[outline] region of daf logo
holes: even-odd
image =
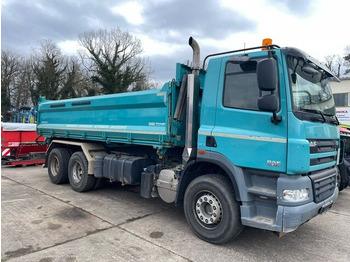
[[[317,146],[317,142],[315,141],[310,141],[310,147],[316,147]]]

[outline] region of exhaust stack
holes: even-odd
[[[189,45],[192,47],[193,51],[192,71],[193,74],[198,75],[199,75],[200,65],[200,48],[196,40],[192,37],[190,37],[189,40]]]
[[[192,74],[188,74],[187,79],[187,89],[186,112],[186,130],[185,147],[182,155],[184,164],[188,162],[192,158],[196,156],[197,143],[198,121],[198,114],[197,110],[199,90],[199,82],[200,60],[200,50],[199,46],[197,42],[194,38],[190,37],[189,40],[189,44],[193,50]]]

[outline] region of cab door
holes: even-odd
[[[222,154],[236,166],[257,169],[261,169],[282,172],[286,172],[287,136],[287,118],[285,92],[285,86],[283,80],[282,65],[281,58],[278,52],[275,53],[273,58],[277,60],[279,82],[279,86],[275,93],[277,94],[279,102],[279,108],[277,114],[281,118],[281,122],[274,124],[272,120],[272,113],[260,111],[257,104],[259,96],[265,95],[258,88],[256,68],[258,62],[267,57],[267,51],[265,56],[261,56],[261,52],[256,55],[250,55],[250,60],[245,62],[241,59],[227,58],[222,59],[218,92],[216,103],[215,122],[211,135],[216,140],[216,146],[211,148],[212,151]]]

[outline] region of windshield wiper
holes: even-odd
[[[322,111],[314,109],[301,109],[299,110],[304,111],[318,114],[322,116],[323,122],[324,123],[328,123],[326,119],[325,115]],[[327,117],[328,115],[331,119],[330,118],[329,123],[335,125],[339,125],[340,123],[336,115],[330,115],[326,114]],[[313,120],[321,120],[318,118],[316,119],[310,119]]]
[[[326,123],[327,122],[325,117],[323,113],[322,112],[322,111],[314,109],[306,109],[302,108],[301,111],[309,112],[314,113],[321,115],[322,119],[323,119],[323,123]]]
[[[336,115],[333,117],[336,119],[332,119],[331,123],[336,125],[340,125],[340,123]]]

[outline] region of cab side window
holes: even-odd
[[[223,103],[224,107],[243,109],[250,110],[259,110],[257,103],[259,97],[262,96],[266,92],[261,92],[258,87],[256,70],[258,61],[262,59],[252,59],[249,61],[239,64],[228,61],[226,65],[224,86]]]

